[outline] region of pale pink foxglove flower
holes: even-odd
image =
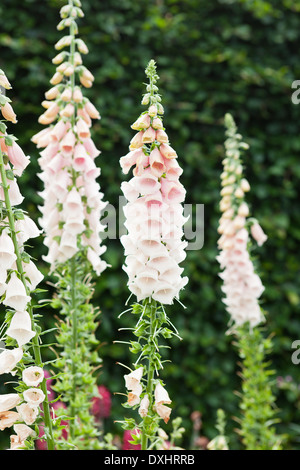
[[[141,115],[132,126],[137,132],[130,142],[129,153],[120,159],[120,164],[125,175],[133,167],[133,177],[127,182],[123,182],[121,188],[128,202],[124,208],[124,213],[126,218],[125,226],[129,232],[120,238],[124,247],[126,258],[124,268],[128,275],[128,288],[136,296],[138,301],[151,298],[163,304],[172,304],[188,281],[187,277],[182,277],[183,270],[178,265],[185,257],[185,250],[187,243],[183,241],[183,226],[186,220],[182,215],[182,204],[185,198],[186,192],[179,180],[182,170],[178,163],[171,164],[177,157],[175,150],[167,143],[161,143],[156,138],[157,131],[162,131],[162,119],[158,116],[160,108],[157,104],[150,104],[147,113]],[[160,259],[164,266],[169,259],[169,271],[160,264]]]
[[[244,143],[240,142],[240,138],[235,136],[236,128],[232,118],[227,115],[228,133],[229,139],[225,141],[226,157],[223,161],[224,170],[221,176],[222,184],[220,209],[222,213],[219,223],[218,231],[220,235],[218,242],[220,252],[217,258],[221,268],[220,276],[223,281],[222,291],[225,295],[223,301],[234,325],[240,326],[248,322],[252,328],[265,320],[259,304],[259,299],[264,290],[261,280],[256,272],[248,250],[249,235],[248,226],[249,207],[244,199],[244,193],[250,190],[250,184],[243,178],[239,148],[245,148]],[[254,234],[261,245],[265,241],[266,237],[261,228],[254,227]],[[235,144],[236,150],[232,151]]]
[[[40,195],[43,200],[43,205],[39,208],[42,214],[39,222],[45,234],[44,242],[48,249],[48,254],[43,258],[50,263],[50,271],[54,271],[57,265],[65,262],[77,254],[83,247],[87,247],[92,269],[99,275],[108,265],[100,258],[106,249],[102,244],[101,234],[106,229],[99,221],[106,205],[103,201],[103,195],[96,180],[100,174],[100,170],[96,165],[94,160],[100,154],[91,137],[92,119],[99,119],[100,115],[89,99],[84,97],[80,86],[73,86],[70,80],[49,90],[46,94],[47,102],[42,104],[47,108],[40,121],[48,126],[46,132],[38,132],[32,139],[36,144],[38,148],[42,148],[39,161],[41,172],[39,176],[43,182],[44,189]],[[75,71],[61,57],[53,62],[58,65],[57,71],[50,82],[56,85],[62,82],[63,76],[69,77]],[[89,87],[93,84],[93,75],[83,66],[79,74],[82,85]],[[76,53],[74,57],[76,64],[81,64],[80,54]],[[65,47],[66,43],[62,41],[54,46],[60,48]],[[89,195],[91,186],[93,191],[92,201]],[[79,48],[81,43],[78,38],[75,46]],[[94,223],[94,218],[98,218],[98,223]]]
[[[6,152],[10,161],[13,166],[14,171],[17,176],[21,176],[25,168],[27,167],[30,162],[30,158],[24,154],[24,153],[20,146],[14,141],[12,145],[13,146],[7,146],[6,148]]]

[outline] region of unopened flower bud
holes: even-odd
[[[52,59],[52,63],[56,65],[57,65],[61,64],[64,60],[66,56],[67,55],[63,52],[62,52],[58,54]]]
[[[78,38],[77,40],[76,38],[76,42],[78,49],[78,51],[83,54],[88,54],[89,51],[88,48],[83,40]]]
[[[52,85],[56,85],[60,83],[62,81],[63,77],[62,73],[56,72],[51,79],[50,82]]]
[[[72,92],[71,88],[65,88],[65,89],[61,95],[61,99],[66,102],[71,101],[72,96]]]
[[[250,185],[248,181],[244,178],[241,181],[241,187],[244,192],[246,192],[250,191]]]
[[[74,71],[74,67],[71,65],[70,65],[65,69],[64,74],[65,76],[70,77],[72,74],[73,76]]]
[[[8,80],[5,74],[4,73],[0,73],[0,86],[1,86],[6,89],[10,89],[12,88],[9,81]]]
[[[82,92],[81,91],[79,87],[78,87],[76,88],[75,89],[73,95],[73,100],[77,103],[78,103],[82,102],[83,98]]]
[[[149,103],[150,98],[150,94],[145,94],[141,102],[142,105],[148,105]]]
[[[149,116],[154,117],[157,115],[157,106],[153,105],[152,104],[149,108],[148,112]]]
[[[235,197],[239,198],[243,198],[244,194],[244,192],[241,187],[238,187],[235,191],[234,193]]]
[[[51,100],[55,99],[58,95],[59,91],[57,87],[52,87],[51,89],[46,92],[45,91],[45,96],[47,100]]]
[[[69,36],[65,36],[58,41],[54,46],[56,50],[59,50],[65,47],[70,46],[70,45],[72,41],[72,37],[70,34]]]
[[[12,122],[12,123],[16,123],[17,122],[16,115],[10,103],[6,102],[4,106],[1,107],[1,112],[4,118],[5,119]]]

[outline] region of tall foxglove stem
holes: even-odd
[[[45,189],[41,194],[44,200],[40,222],[45,231],[45,243],[48,248],[48,255],[44,258],[51,264],[51,272],[58,277],[56,297],[52,305],[60,309],[66,320],[61,326],[57,341],[64,349],[63,358],[58,358],[57,367],[65,372],[64,377],[59,377],[55,386],[57,391],[62,394],[62,399],[68,406],[67,414],[71,418],[69,424],[69,444],[81,448],[101,445],[97,439],[90,440],[97,436],[97,427],[87,405],[97,393],[96,380],[92,371],[98,367],[101,359],[91,351],[97,342],[94,333],[98,311],[88,304],[92,297],[91,270],[100,275],[107,265],[101,258],[106,248],[102,246],[100,234],[105,228],[100,221],[103,209],[107,205],[102,200],[103,195],[96,180],[100,173],[100,169],[96,167],[94,160],[100,154],[91,137],[90,127],[93,119],[100,119],[100,115],[93,104],[83,95],[82,87],[90,88],[94,80],[93,74],[82,64],[82,54],[88,54],[88,49],[84,42],[76,36],[78,32],[76,20],[84,16],[80,0],[68,0],[68,4],[60,9],[61,20],[58,26],[59,31],[68,28],[68,34],[60,39],[55,47],[59,52],[52,62],[57,65],[55,73],[50,81],[53,87],[45,93],[46,99],[42,104],[47,110],[39,117],[39,122],[49,126],[32,138],[38,147],[44,148],[41,153],[40,164],[42,171],[40,176],[45,185]],[[80,84],[75,80],[79,78]]]
[[[6,331],[7,338],[6,345],[15,347],[15,341],[19,347],[12,349],[6,348],[0,355],[0,374],[14,371],[22,376],[18,390],[23,392],[17,400],[16,404],[23,402],[17,409],[18,413],[7,411],[7,413],[15,416],[8,426],[12,425],[15,420],[25,420],[25,424],[14,425],[17,434],[11,437],[11,449],[23,448],[29,438],[35,438],[35,432],[29,427],[38,417],[38,409],[32,406],[32,392],[37,398],[37,405],[43,403],[45,437],[48,450],[54,450],[55,445],[53,435],[51,418],[48,399],[46,382],[43,371],[43,365],[40,348],[40,336],[41,330],[34,317],[31,293],[43,277],[39,272],[24,249],[24,242],[32,236],[36,236],[40,233],[32,220],[19,209],[14,208],[23,200],[20,194],[15,176],[20,176],[28,164],[29,160],[15,141],[14,136],[7,135],[5,123],[1,120],[0,139],[0,169],[1,191],[0,201],[1,209],[1,287],[3,304],[17,311],[12,315],[8,313],[6,321],[9,325]],[[0,94],[0,106],[3,117],[8,121],[16,122],[16,118],[8,98]],[[29,352],[32,345],[34,366],[28,368],[23,361],[23,356]],[[2,70],[0,72],[0,83],[6,88],[11,88]],[[38,377],[38,381],[31,380],[30,375],[34,369]],[[12,366],[5,362],[8,357],[15,357]],[[40,385],[39,389],[30,388],[31,384]],[[11,243],[13,248],[8,248]],[[31,418],[27,413],[32,413]],[[6,243],[3,242],[6,236]]]
[[[154,381],[153,383],[155,368],[155,362],[153,359],[153,355],[150,353],[148,356],[148,363],[147,367],[148,371],[146,387],[146,394],[149,398],[149,408],[151,409],[152,405],[153,405],[152,401],[153,393],[153,389]],[[150,324],[149,345],[155,352],[155,344],[150,340],[154,337],[156,318],[156,301],[152,301],[149,306],[150,310]],[[141,450],[147,450],[148,446],[148,439],[147,435],[148,433],[146,420],[144,420],[142,429],[141,438]]]
[[[13,242],[17,268],[19,274],[27,295],[30,296],[30,290],[27,284],[25,274],[22,263],[22,259],[17,238],[14,217],[9,195],[9,185],[7,180],[2,151],[0,150],[0,172],[6,207],[11,237]],[[52,423],[47,395],[47,388],[45,377],[41,383],[41,388],[46,398],[43,402],[43,408],[45,423],[47,430],[46,441],[47,439],[48,450],[54,450],[54,440],[52,430]],[[36,325],[33,316],[31,301],[28,305],[28,311],[31,320],[32,330],[35,334],[32,339],[35,363],[39,367],[43,368],[43,363],[40,350],[39,341],[39,337]]]
[[[77,316],[76,293],[76,264],[75,257],[73,257],[69,260],[70,264],[71,278],[70,276],[71,283],[70,287],[71,293],[71,303],[70,307],[72,316],[72,337],[73,349],[76,357],[77,341],[77,327],[78,321]],[[72,398],[70,404],[70,435],[73,442],[75,438],[76,416],[77,409],[75,405],[76,397],[76,378],[77,368],[76,361],[73,360],[71,369],[73,382],[72,387]],[[69,60],[72,67],[75,68],[75,26],[73,22],[71,22],[69,30],[71,39]],[[72,73],[70,79],[70,88],[72,96],[73,96],[75,89],[75,73]],[[73,113],[71,117],[71,124],[73,131],[75,126],[75,113]],[[68,3],[71,10],[73,7],[73,0],[69,0]],[[73,173],[73,184],[76,184],[76,178],[74,170]],[[76,104],[74,104],[75,108],[76,110]]]

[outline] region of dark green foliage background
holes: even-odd
[[[83,61],[95,75],[95,86],[86,92],[102,114],[102,120],[93,125],[93,138],[102,153],[97,162],[102,169],[100,181],[106,200],[117,208],[120,194],[120,184],[123,179],[119,165],[119,157],[127,153],[129,142],[134,133],[129,127],[141,111],[140,101],[144,88],[144,70],[151,57],[156,60],[160,77],[159,85],[165,108],[165,125],[173,147],[177,150],[184,173],[181,180],[187,190],[187,203],[205,204],[205,241],[202,250],[189,251],[184,266],[190,281],[181,298],[187,309],[175,304],[168,311],[183,339],[182,343],[174,339],[163,376],[174,404],[173,416],[182,415],[187,432],[184,444],[188,448],[191,431],[190,413],[195,410],[203,412],[203,433],[211,438],[216,434],[214,428],[217,408],[222,407],[226,413],[234,447],[238,446],[232,431],[235,425],[232,417],[238,415],[238,401],[233,391],[240,389],[236,352],[232,345],[232,338],[225,335],[228,318],[222,303],[217,261],[219,182],[224,138],[223,115],[231,111],[244,138],[252,146],[245,157],[246,174],[252,188],[248,198],[254,216],[259,219],[269,238],[267,244],[256,252],[264,285],[263,306],[268,313],[268,331],[275,333],[272,360],[278,375],[291,375],[300,382],[299,368],[291,363],[291,343],[300,337],[300,278],[298,252],[300,233],[299,187],[300,169],[299,107],[291,103],[291,83],[299,78],[300,0],[138,0],[82,0],[85,17],[80,22],[80,35],[86,41],[91,53]],[[37,222],[39,198],[35,191],[43,189],[38,178],[38,153],[30,138],[43,127],[36,122],[42,111],[41,103],[55,69],[50,60],[55,54],[53,47],[62,34],[55,29],[59,19],[58,11],[65,1],[55,0],[0,0],[0,63],[14,87],[9,93],[19,120],[12,130],[33,161],[22,178],[22,191],[26,198],[24,205]],[[118,328],[133,325],[130,317],[117,318],[127,300],[126,275],[122,270],[123,250],[118,239],[106,241],[108,248],[105,258],[111,265],[96,282],[95,303],[102,309],[102,320],[98,332],[102,345],[103,368],[98,380],[113,392],[124,392],[123,369],[116,362],[130,363],[132,359],[125,344],[113,344],[113,341],[131,338],[126,332],[118,333]],[[290,423],[299,421],[299,413],[291,396],[278,392],[282,423],[280,431],[289,433]],[[105,429],[120,432],[113,421],[131,413],[121,407],[123,396],[114,395],[112,417]],[[46,251],[38,240],[33,240],[32,252],[46,276],[48,267],[40,258]],[[45,327],[53,326],[53,312],[49,309],[44,311]],[[297,447],[294,436],[288,444]]]

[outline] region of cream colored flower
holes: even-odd
[[[16,433],[16,435],[11,435],[10,437],[10,441],[11,445],[10,450],[20,450],[25,448],[25,442],[28,437],[32,436],[36,436],[36,435],[35,431],[26,425],[24,424],[17,424],[13,426]]]
[[[142,388],[141,384],[137,384],[128,394],[128,401],[129,405],[133,406],[139,404],[140,400],[140,395],[142,392]]]
[[[163,419],[165,423],[168,423],[172,409],[167,406],[164,405],[167,404],[171,404],[171,401],[169,397],[168,393],[163,386],[159,383],[156,386],[154,394],[155,394],[155,409],[158,415]]]
[[[35,406],[37,406],[44,401],[45,397],[45,395],[41,389],[37,388],[31,388],[23,392],[23,396],[25,401],[29,404]]]
[[[6,428],[7,428],[11,427],[14,423],[20,419],[20,417],[18,413],[13,411],[3,411],[5,412],[0,412],[0,430],[2,431]]]
[[[12,373],[12,375],[16,375],[12,372],[16,365],[21,359],[23,355],[23,351],[22,348],[15,348],[11,350],[7,349],[6,349],[1,353],[0,354],[0,375],[3,374],[8,373]]]
[[[35,422],[38,415],[39,411],[38,407],[34,406],[31,405],[27,403],[24,403],[17,407],[17,410],[21,417],[27,425],[31,425]]]
[[[19,404],[21,400],[18,394],[14,393],[10,393],[12,394],[6,394],[0,395],[0,412],[7,411]]]
[[[15,424],[14,427],[14,429],[16,433],[19,437],[21,441],[25,441],[29,436],[34,436],[36,435],[35,431],[28,426],[24,424]]]
[[[32,366],[25,369],[22,374],[22,378],[25,384],[30,387],[35,387],[39,385],[42,382],[44,378],[44,372],[42,368],[36,366]]]
[[[22,312],[16,311],[12,319],[9,327],[6,332],[7,336],[8,336],[16,340],[19,346],[20,347],[27,343],[37,334],[33,331],[32,332],[30,314],[26,311]]]
[[[124,376],[126,388],[129,390],[132,390],[139,384],[143,374],[143,367],[141,367]]]
[[[149,405],[150,404],[148,394],[146,394],[141,401],[140,406],[138,411],[141,417],[146,417],[148,413]]]

